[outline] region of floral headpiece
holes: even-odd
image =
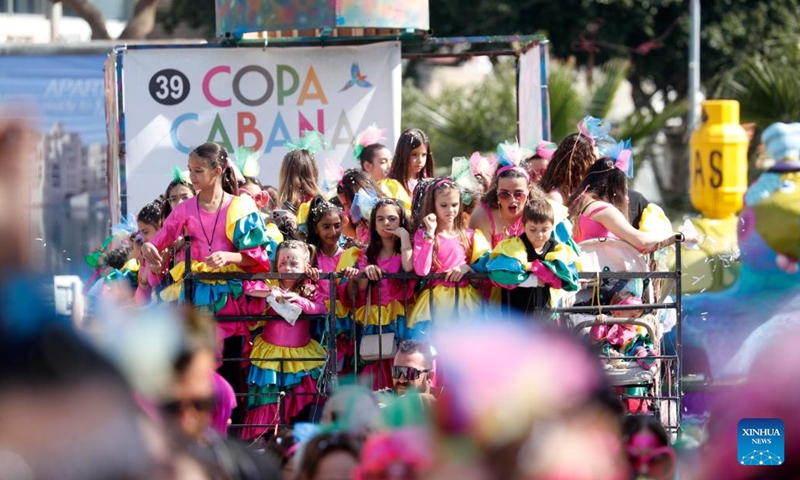
[[[234,150],[232,162],[239,170],[244,177],[257,178],[260,172],[260,165],[258,161],[262,153],[247,147],[240,147]]]
[[[116,224],[111,227],[111,232],[112,236],[116,237],[121,236],[129,236],[139,231],[138,224],[135,216],[131,214],[128,214],[123,217],[121,222]]]
[[[613,143],[608,147],[603,149],[602,154],[615,160],[615,166],[625,174],[627,178],[632,179],[634,175],[633,155],[631,143],[630,139]]]
[[[496,170],[498,161],[496,157],[483,157],[480,152],[475,151],[469,159],[469,163],[473,175],[481,175],[485,176],[489,175]]]
[[[182,171],[178,166],[173,166],[170,174],[171,178],[171,182],[191,184],[190,176],[189,175],[189,171]]]
[[[380,141],[385,140],[385,129],[381,129],[373,124],[357,135],[354,141],[354,156],[358,159],[366,146],[380,143]]]
[[[513,143],[506,141],[498,145],[497,150],[498,167],[496,174],[498,176],[507,171],[514,170],[524,175],[530,181],[529,173],[520,166],[522,161],[533,155],[533,150],[522,147],[516,142]]]
[[[356,223],[363,219],[369,220],[372,212],[379,198],[376,192],[370,189],[361,188],[355,194],[350,211],[350,217]]]
[[[303,137],[300,138],[296,145],[287,140],[285,144],[286,148],[290,151],[298,150],[298,149],[307,151],[313,155],[317,154],[326,148],[327,142],[322,134],[314,130],[308,130]]]

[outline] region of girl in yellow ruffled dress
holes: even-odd
[[[379,182],[379,187],[387,197],[394,198],[402,202],[407,212],[411,211],[412,206],[411,201],[415,188],[420,179],[433,178],[434,160],[428,137],[421,129],[411,128],[404,131],[398,140],[393,158],[389,177]]]

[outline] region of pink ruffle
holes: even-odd
[[[250,296],[255,296],[266,297],[270,290],[269,286],[263,281],[257,280],[242,280],[242,286],[244,294]]]
[[[562,282],[560,278],[540,261],[536,260],[532,263],[531,270],[541,282],[556,289],[562,289]]]
[[[278,403],[267,405],[250,410],[246,413],[244,423],[248,425],[263,425],[279,423],[286,424],[304,408],[308,405],[314,403],[322,404],[322,399],[317,395],[317,381],[307,374],[302,380],[300,384],[290,389],[286,396],[282,401],[286,418],[279,418]],[[252,439],[264,433],[270,427],[251,427],[249,426],[242,429],[241,438],[246,439]],[[315,395],[296,395],[299,393],[311,393]]]

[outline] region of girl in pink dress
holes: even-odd
[[[345,235],[353,238],[362,245],[366,245],[369,241],[370,236],[369,223],[369,218],[358,214],[358,209],[354,212],[352,209],[354,200],[357,193],[361,190],[372,192],[377,197],[383,197],[384,195],[379,188],[366,172],[356,169],[347,169],[337,185],[337,195],[339,200],[342,204],[347,222],[347,226],[344,230]]]
[[[144,306],[151,302],[153,286],[160,284],[160,269],[152,268],[146,259],[142,259],[139,266],[137,287],[134,296],[135,305]],[[157,200],[144,206],[139,212],[137,216],[137,223],[143,242],[149,242],[159,231],[161,227],[161,203]]]
[[[361,328],[360,335],[377,335],[381,331],[385,333],[394,333],[396,343],[405,339],[406,307],[413,305],[413,289],[410,283],[400,279],[390,279],[382,278],[385,273],[413,272],[412,253],[412,244],[404,208],[398,200],[387,198],[377,200],[370,213],[370,242],[358,262],[358,270],[366,275],[366,278],[359,278],[357,282],[352,282],[350,290],[358,290],[355,318]],[[392,386],[391,368],[394,359],[390,357],[378,362],[362,362],[357,370],[361,378],[371,378],[373,390],[378,390]],[[370,295],[369,310],[367,306],[368,288]]]
[[[310,203],[307,225],[307,243],[316,249],[316,261],[312,264],[314,268],[310,273],[313,278],[318,278],[318,273],[342,273],[345,280],[337,285],[335,302],[331,302],[330,280],[319,280],[319,296],[328,311],[333,307],[336,315],[337,361],[337,370],[341,372],[345,370],[353,353],[351,303],[344,293],[345,282],[358,273],[355,267],[360,251],[356,248],[345,249],[341,248],[342,227],[344,223],[344,214],[338,206],[324,200],[321,196],[317,196]],[[315,337],[321,339],[326,327],[320,322],[311,329]]]
[[[279,319],[265,321],[262,332],[256,337],[250,357],[251,361],[247,382],[250,386],[245,423],[249,425],[268,425],[287,422],[309,404],[315,401],[317,390],[317,380],[325,363],[326,353],[324,348],[311,337],[309,320],[298,319],[294,322]],[[301,308],[303,314],[311,315],[325,313],[325,307],[319,286],[313,280],[281,279],[278,287],[271,290],[271,294],[279,302],[287,302]],[[295,240],[286,240],[278,246],[275,257],[278,273],[300,274],[307,272],[313,261],[314,249],[305,243]],[[243,429],[242,438],[253,438],[263,433],[267,427],[252,426]],[[266,315],[276,315],[272,308],[267,308]]]
[[[429,335],[435,308],[438,322],[452,320],[456,318],[469,319],[481,314],[482,299],[477,290],[464,276],[473,272],[471,266],[491,249],[481,230],[468,229],[464,226],[463,207],[460,189],[448,178],[441,178],[428,185],[414,238],[413,265],[416,274],[423,276],[432,273],[444,273],[446,278],[426,281],[408,318],[409,338],[425,338]]]
[[[148,242],[143,245],[142,252],[145,259],[157,268],[164,267],[163,251],[172,245],[184,234],[191,238],[191,271],[197,273],[250,273],[269,272],[268,251],[263,247],[268,241],[263,221],[251,197],[237,195],[238,189],[233,167],[225,149],[214,143],[204,143],[190,153],[189,164],[191,182],[199,191],[198,195],[176,206],[164,222],[162,229]],[[245,322],[225,322],[226,315],[258,315],[264,311],[264,298],[250,298],[245,293],[263,283],[238,280],[214,281],[194,281],[193,304],[217,316],[218,356],[240,357],[250,348],[250,332]],[[245,366],[226,362],[226,371],[220,372],[236,388],[242,384],[238,369]],[[170,273],[177,283],[182,280],[185,270],[185,262],[176,264]]]

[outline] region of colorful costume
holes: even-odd
[[[345,282],[341,282],[336,288],[335,314],[336,318],[337,358],[337,370],[341,372],[349,362],[347,360],[353,356],[352,328],[351,303],[345,292]],[[318,269],[325,273],[337,273],[349,267],[355,267],[360,253],[357,248],[343,249],[339,247],[333,256],[327,256],[319,248],[316,260]],[[318,280],[318,288],[320,301],[324,303],[326,311],[331,311],[330,293],[330,280]],[[324,322],[319,322],[312,330],[317,338],[322,338],[322,334],[325,330]]]
[[[411,196],[402,183],[396,179],[386,178],[378,182],[378,186],[386,197],[395,199],[401,202],[407,212],[410,212],[412,208],[411,201]],[[413,194],[413,187],[417,184],[416,180],[410,181],[411,191]]]
[[[544,310],[558,307],[566,292],[578,291],[578,275],[576,266],[577,254],[572,248],[551,238],[545,244],[541,253],[537,252],[524,233],[520,237],[503,240],[492,251],[487,260],[476,265],[476,270],[488,272],[490,279],[508,290],[503,292],[501,303],[504,309],[509,309],[529,315],[539,316]],[[538,286],[532,287],[519,286],[532,274],[538,278]]]
[[[294,325],[282,319],[264,321],[263,330],[256,338],[250,355],[251,363],[247,378],[250,394],[268,394],[264,396],[250,396],[247,401],[248,412],[245,417],[245,423],[249,425],[263,425],[287,422],[309,404],[314,402],[317,391],[317,379],[325,363],[326,351],[317,341],[311,338],[309,320],[298,319]],[[318,295],[313,300],[301,297],[291,302],[302,308],[304,314],[308,315],[325,313],[325,306]],[[246,427],[242,433],[242,438],[252,438],[264,432],[267,427]],[[289,394],[281,399],[278,395],[281,390]],[[266,315],[275,315],[271,308],[266,311]],[[281,401],[284,405],[284,411],[279,409]],[[292,360],[294,359],[320,359],[318,360]]]
[[[249,196],[232,197],[216,212],[208,212],[199,208],[197,196],[178,205],[164,222],[163,227],[150,242],[160,251],[170,246],[185,232],[191,239],[191,270],[196,273],[249,273],[268,272],[270,268],[269,256],[273,243],[266,233],[264,224],[253,200]],[[264,283],[238,280],[221,281],[200,281],[195,283],[193,302],[218,316],[259,314],[264,311],[264,298],[248,298],[244,294]],[[212,252],[237,252],[254,261],[254,267],[243,267],[230,263],[220,268],[211,268],[204,261]],[[219,340],[235,335],[249,336],[249,329],[241,322],[225,322],[216,324]],[[181,286],[186,264],[180,261],[170,272],[178,287],[165,290],[161,296],[166,300],[175,300]]]
[[[465,320],[469,320],[480,314],[483,302],[476,288],[466,279],[456,283],[438,279],[427,281],[409,315],[407,323],[410,338],[425,338],[429,335],[435,309],[438,321],[447,321],[459,317]],[[433,256],[434,242],[423,239],[423,229],[418,229],[414,237],[413,263],[415,272],[422,276],[432,273],[443,273],[465,264],[473,265],[489,252],[489,244],[480,230],[465,229],[472,248],[472,255],[468,259],[459,238],[437,235],[438,247],[436,254],[437,264],[434,268]]]
[[[394,333],[396,342],[407,338],[406,327],[406,306],[410,309],[413,304],[413,289],[410,282],[398,279],[384,279],[370,286],[369,310],[367,306],[367,290],[360,291],[356,300],[356,306],[355,319],[361,328],[361,335],[376,335],[380,332],[387,333]],[[392,386],[391,368],[393,361],[392,357],[379,362],[362,362],[358,368],[359,376],[372,378],[372,391]],[[378,258],[375,264],[383,271],[387,273],[404,273],[401,254],[396,254],[387,258]],[[358,259],[358,268],[362,273],[369,264],[365,254]]]

